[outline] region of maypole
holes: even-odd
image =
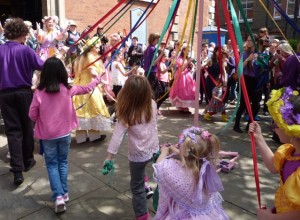
[[[200,84],[200,80],[202,68],[201,63],[201,59],[202,43],[203,17],[204,11],[203,13],[204,4],[204,0],[200,0],[200,2],[198,5],[199,9],[198,7],[199,12],[198,15],[199,15],[198,24],[198,36],[197,55],[197,59],[196,78],[196,82],[195,101],[194,122],[194,126],[198,127],[198,121],[199,113],[198,115],[199,109],[199,98]]]

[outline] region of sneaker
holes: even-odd
[[[7,159],[11,159],[10,152],[8,150],[6,157]]]
[[[151,187],[148,185],[149,186],[145,186],[146,195],[147,199],[150,199],[153,195],[154,193]]]
[[[208,121],[212,120],[211,119],[211,115],[208,113],[207,112],[204,116],[204,119]]]
[[[56,199],[55,204],[55,211],[56,213],[60,213],[66,211],[66,208],[64,198],[62,196],[58,196]]]
[[[256,115],[254,118],[255,121],[260,121],[261,120],[260,116]]]
[[[223,114],[222,115],[222,120],[223,122],[227,122],[228,120],[228,119],[227,115]]]
[[[163,116],[162,112],[159,110],[157,110],[157,115],[159,116]]]
[[[249,121],[250,118],[248,117],[250,116],[245,114],[244,117],[245,121]]]
[[[63,196],[64,202],[68,202],[69,200],[69,194],[67,193],[66,192]]]

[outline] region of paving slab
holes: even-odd
[[[13,176],[8,170],[9,166],[7,157],[7,142],[4,134],[0,134],[0,220],[28,219],[50,219],[108,219],[125,220],[134,218],[131,201],[129,165],[127,155],[127,136],[123,141],[118,153],[115,157],[115,171],[112,179],[108,176],[103,176],[100,172],[112,134],[110,130],[105,140],[101,142],[89,142],[82,144],[76,144],[73,132],[69,158],[69,175],[70,201],[67,205],[67,212],[59,215],[54,214],[48,177],[43,157],[37,155],[38,146],[36,146],[36,156],[37,164],[31,171],[24,173],[25,181],[21,186],[16,187],[12,184]],[[203,116],[199,115],[198,125],[217,134],[221,141],[223,150],[239,152],[238,166],[228,174],[219,173],[225,189],[222,194],[224,200],[223,205],[230,218],[234,220],[249,220],[256,219],[257,202],[253,170],[253,163],[249,136],[246,132],[239,134],[232,130],[233,123],[229,125],[227,130],[220,132],[226,123],[220,121],[220,115],[214,116],[211,122],[204,121]],[[161,107],[163,115],[158,118],[158,126],[160,143],[176,143],[178,135],[182,130],[194,124],[194,116],[181,113],[167,103]],[[274,199],[274,192],[278,184],[278,176],[270,174],[263,164],[260,156],[257,151],[262,203],[271,207]],[[271,120],[269,116],[262,116],[261,126],[268,143],[275,152],[278,145],[271,140],[271,132],[269,126]],[[146,168],[150,183],[153,189],[157,186],[153,179],[152,162]],[[154,215],[152,200],[148,200],[148,207],[152,216]],[[204,111],[204,105],[200,105],[199,114]],[[228,116],[232,114],[233,108],[229,107]],[[242,128],[246,127],[246,121],[241,121]]]

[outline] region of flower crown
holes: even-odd
[[[300,135],[300,114],[298,113],[295,114],[293,111],[294,105],[290,102],[290,98],[293,96],[299,96],[299,92],[297,91],[293,91],[291,87],[287,87],[277,90],[272,90],[270,99],[267,103],[269,111],[275,122],[278,127],[284,130],[285,134],[292,137],[299,137]]]
[[[183,144],[187,137],[189,137],[193,143],[197,143],[197,139],[196,136],[199,135],[202,139],[206,141],[210,140],[211,134],[206,130],[202,129],[198,127],[189,127],[191,128],[184,129],[182,133],[179,135],[179,139],[178,143],[179,145]]]

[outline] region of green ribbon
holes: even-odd
[[[236,0],[237,5],[244,21],[244,23],[246,26],[247,31],[251,38],[251,39],[254,44],[256,52],[257,50],[258,52],[258,48],[256,43],[254,42],[256,42],[254,38],[253,33],[250,26],[244,10],[242,4],[240,0]]]
[[[167,18],[165,24],[161,33],[160,38],[157,44],[154,54],[158,54],[157,53],[158,49],[161,44],[162,41],[164,36],[166,33],[171,22],[172,18],[173,18],[176,7],[178,1],[181,1],[179,0],[174,0],[171,6],[171,8]],[[154,62],[156,58],[156,56],[154,55],[152,59],[151,64],[148,70],[147,77],[148,77],[153,66]]]

